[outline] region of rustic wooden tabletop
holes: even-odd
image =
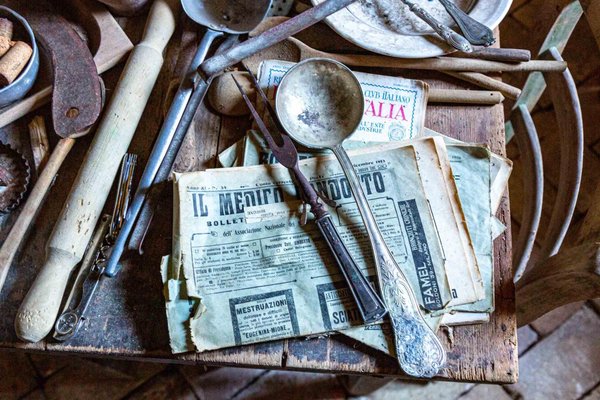
[[[334,372],[342,374],[403,375],[394,359],[341,335],[324,338],[285,340],[196,354],[172,355],[170,351],[159,267],[160,257],[170,251],[172,201],[169,192],[164,196],[144,246],[145,253],[128,261],[117,278],[105,280],[89,309],[89,319],[78,335],[68,343],[59,343],[49,338],[36,344],[26,344],[17,339],[13,326],[16,311],[44,260],[44,247],[91,139],[91,135],[80,139],[63,166],[29,236],[10,271],[0,297],[0,347],[53,354],[72,353],[81,355],[154,361]],[[514,308],[514,288],[512,280],[509,201],[507,195],[503,201],[498,216],[509,228],[494,243],[495,310],[488,324],[457,327],[451,333],[441,329],[439,336],[448,352],[448,363],[439,375],[440,379],[496,383],[516,381],[518,373],[516,323]],[[164,65],[131,147],[131,151],[138,154],[143,165],[162,122],[173,86],[189,61],[198,39],[195,29],[182,15],[180,26],[166,52]],[[505,154],[503,106],[435,105],[428,106],[426,126],[439,132],[468,142],[487,143],[494,152]],[[249,118],[224,118],[203,106],[198,110],[175,167],[181,172],[215,167],[217,154],[243,136],[249,124]],[[324,25],[320,24],[297,36],[312,47],[328,51],[361,51],[336,35]],[[463,83],[438,73],[377,69],[378,73],[423,79],[436,88],[467,87]],[[30,115],[0,130],[0,140],[11,143],[31,157],[25,126],[34,115]],[[135,44],[141,34],[144,20],[143,16],[120,21]],[[119,76],[122,65],[104,74],[108,97]],[[4,239],[19,210],[1,219],[0,239]],[[47,108],[34,114],[44,113],[49,127],[50,118]],[[57,139],[51,134],[50,140],[55,143]]]

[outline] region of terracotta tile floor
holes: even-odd
[[[346,395],[336,377],[332,375],[227,368],[213,369],[85,359],[70,357],[56,357],[8,352],[1,352],[0,357],[0,399],[131,399],[271,399],[344,399]],[[421,383],[393,382],[367,397],[371,399],[414,399],[418,398],[447,399],[600,399],[600,301],[569,305],[555,311],[519,330],[520,382],[509,387],[440,382],[425,384]],[[582,19],[564,53],[579,87],[584,116],[586,139],[586,167],[582,194],[577,209],[576,224],[588,207],[591,194],[600,181],[600,132],[597,128],[600,121],[600,54],[587,23]],[[500,26],[503,47],[527,47],[535,53],[561,8],[569,2],[558,0],[515,0],[510,14]],[[543,99],[533,115],[548,155],[555,151],[557,140],[551,108],[547,99]],[[514,221],[514,229],[518,229],[520,216],[520,181],[513,179],[510,190]],[[519,154],[511,143],[508,150],[515,163],[515,177],[520,176]],[[550,194],[548,200],[551,205],[557,182],[550,176],[547,183]],[[505,76],[508,82],[521,86],[525,75]],[[506,103],[507,112],[512,104]]]

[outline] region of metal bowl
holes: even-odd
[[[344,65],[334,60],[322,58],[313,58],[300,62],[286,72],[278,87],[276,97],[276,113],[283,127],[290,136],[299,143],[310,148],[331,148],[345,140],[358,128],[362,118],[365,104],[361,86],[355,75]]]
[[[32,54],[28,63],[15,80],[9,85],[0,90],[0,107],[3,107],[16,101],[24,97],[32,87],[38,74],[39,66],[39,54],[37,45],[34,34],[30,26],[22,16],[9,8],[4,6],[0,6],[0,17],[4,17],[10,19],[14,24],[15,33],[21,33],[27,36],[27,42],[32,48]]]

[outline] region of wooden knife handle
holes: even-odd
[[[119,168],[120,163],[129,145],[158,76],[163,62],[162,54],[174,30],[179,11],[179,0],[155,0],[150,11],[142,41],[132,51],[109,104],[99,125],[96,134],[49,240],[47,247],[47,260],[22,303],[15,320],[15,328],[18,336],[23,340],[35,342],[45,337],[53,327],[70,273],[83,256]]]

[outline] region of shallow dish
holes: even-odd
[[[449,46],[424,23],[411,13],[401,0],[359,0],[348,7],[328,17],[326,21],[338,34],[357,45],[366,49],[377,53],[400,58],[422,58],[439,56],[456,51]],[[472,17],[492,29],[496,28],[509,10],[512,0],[454,0],[455,3]],[[421,6],[443,22],[456,30],[456,26],[441,4],[438,0],[412,0],[417,4]],[[311,0],[314,6],[326,0]]]
[[[32,29],[23,17],[9,8],[4,6],[0,6],[0,17],[8,18],[13,22],[15,35],[17,37],[21,36],[32,48],[32,54],[28,63],[15,80],[9,85],[0,90],[0,107],[3,107],[16,101],[24,97],[32,87],[38,74],[39,64],[39,56],[38,49]]]

